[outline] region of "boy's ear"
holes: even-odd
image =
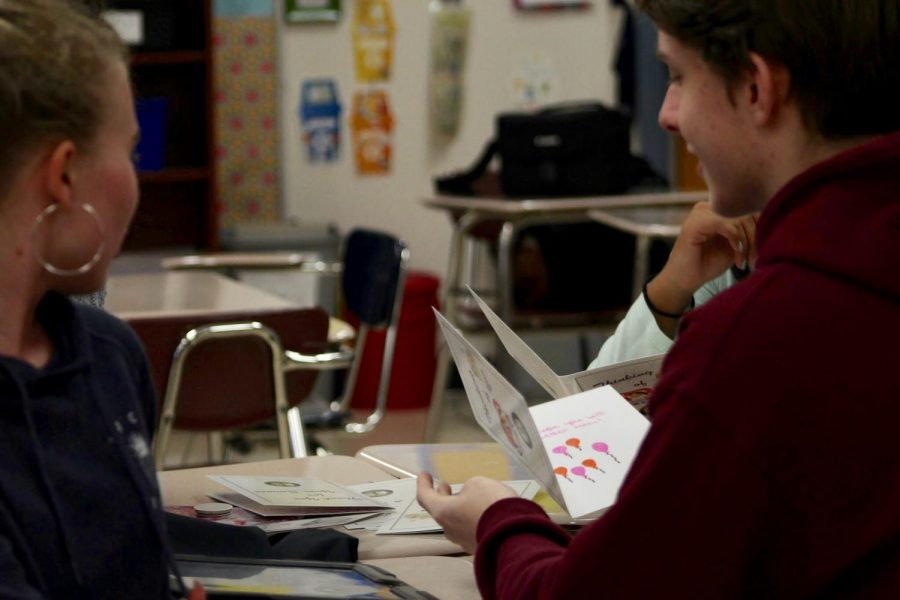
[[[750,110],[755,121],[761,125],[768,124],[773,119],[779,115],[787,99],[790,87],[790,74],[784,66],[770,61],[755,53],[751,53],[750,58],[754,68],[748,75],[750,90]]]
[[[69,140],[65,140],[52,147],[44,162],[42,175],[44,187],[53,202],[59,203],[65,208],[73,203],[73,164],[76,152],[74,143]]]

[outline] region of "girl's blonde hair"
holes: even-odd
[[[118,35],[107,23],[88,14],[85,8],[68,0],[0,0],[0,192],[22,161],[40,144],[66,139],[85,146],[91,142],[102,118],[103,88],[109,67],[118,60],[127,64],[128,52]]]

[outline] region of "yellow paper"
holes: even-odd
[[[387,81],[390,77],[393,54],[393,44],[395,29],[389,0],[357,0],[353,28],[353,44],[357,80],[361,82],[376,82]]]

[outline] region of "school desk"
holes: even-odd
[[[496,297],[495,309],[500,318],[514,329],[544,329],[561,326],[568,328],[576,327],[580,333],[588,326],[599,326],[611,330],[621,315],[608,313],[560,314],[541,312],[516,313],[513,306],[514,256],[516,237],[524,229],[533,225],[579,223],[598,221],[627,232],[628,228],[623,226],[629,219],[606,218],[604,211],[630,209],[629,217],[640,214],[642,231],[648,220],[652,221],[660,211],[687,211],[694,203],[707,199],[708,192],[668,192],[609,196],[536,199],[516,199],[433,195],[421,201],[427,208],[447,211],[453,225],[448,257],[448,265],[441,298],[442,313],[451,323],[459,327],[466,324],[458,305],[467,300],[466,283],[476,288],[479,282],[474,280],[474,244],[480,231],[491,223],[498,227],[495,278],[492,292]],[[439,354],[425,440],[433,441],[438,427],[450,361],[449,354],[443,346]],[[633,273],[633,284],[636,297],[646,276],[649,238],[642,233],[636,236],[636,252]],[[505,356],[501,353],[497,363],[501,371],[505,370]]]
[[[388,480],[395,477],[359,458],[333,455],[254,462],[158,472],[164,506],[193,505],[210,501],[208,494],[214,492],[226,492],[230,490],[215,481],[208,479],[207,475],[277,475],[321,479],[341,485],[349,485]],[[377,535],[372,531],[339,529],[359,538],[359,559],[374,559],[419,556],[436,556],[462,554],[461,548],[450,542],[441,534],[391,535]]]
[[[483,476],[498,480],[516,480],[535,479],[524,468],[508,457],[498,443],[482,443],[390,444],[368,446],[357,452],[356,457],[398,477],[410,477],[424,471],[448,483],[463,483],[473,476]],[[548,514],[553,521],[564,526],[578,526],[587,524],[590,520],[574,520],[542,489],[534,499]]]

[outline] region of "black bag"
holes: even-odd
[[[629,120],[623,113],[609,109],[598,103],[578,103],[552,106],[535,113],[502,113],[496,118],[497,148],[501,163],[501,187],[507,195],[515,197],[536,197],[602,195],[623,193],[631,186],[622,167],[630,159]]]
[[[619,194],[638,189],[660,191],[667,188],[666,180],[654,171],[644,158],[630,154],[629,116],[593,101],[552,105],[533,113],[502,113],[497,116],[495,138],[489,141],[473,165],[465,171],[435,178],[435,188],[440,193],[458,195],[475,195],[479,181],[484,181],[487,170],[495,154],[500,158],[500,191],[507,197],[518,198],[562,197]]]
[[[663,191],[667,189],[667,180],[655,172],[645,159],[630,153],[629,117],[594,101],[553,105],[534,113],[502,113],[496,116],[496,137],[489,141],[473,165],[465,171],[434,179],[436,190],[444,194],[473,196],[482,190],[497,190],[497,178],[502,195],[512,198],[568,197],[619,194],[637,191]],[[527,228],[516,241],[514,304],[517,308],[568,311],[603,310],[627,306],[631,299],[634,241],[633,236],[598,223],[573,223],[557,225],[538,225]],[[499,178],[487,171],[495,155],[501,159]],[[658,253],[664,261],[668,249],[662,246]],[[522,241],[530,238],[536,243],[530,246]]]

